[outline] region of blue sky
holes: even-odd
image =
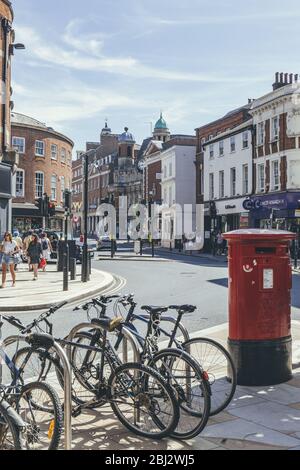
[[[114,132],[120,132],[127,125],[139,143],[150,134],[150,122],[155,123],[162,109],[171,132],[193,134],[195,128],[223,115],[228,111],[270,91],[275,71],[299,73],[299,36],[300,0],[196,0],[65,0],[14,0],[16,41],[25,43],[27,51],[16,51],[13,62],[13,81],[15,110],[35,117],[71,137],[75,142],[75,149],[83,149],[86,141],[97,141],[106,116]]]

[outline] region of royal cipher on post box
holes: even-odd
[[[292,233],[284,231],[251,229],[234,231],[223,235],[228,242],[229,274],[229,334],[228,345],[237,368],[238,380],[238,385],[271,385],[280,383],[290,380],[292,376],[291,302],[292,274],[290,254],[290,243],[296,236]]]

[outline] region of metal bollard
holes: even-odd
[[[91,276],[92,272],[92,264],[91,253],[88,253],[88,268],[89,276]],[[90,281],[90,278],[89,279]]]
[[[140,241],[140,256],[143,256],[143,242],[141,237],[139,241]]]
[[[64,257],[63,276],[63,291],[68,291],[69,289],[68,280],[69,282],[69,247],[67,243],[65,246]]]
[[[155,249],[154,240],[152,240],[151,244],[152,242],[152,257],[155,257]]]
[[[77,280],[76,279],[76,258],[70,258],[70,267],[71,277],[71,281]]]

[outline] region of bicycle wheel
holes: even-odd
[[[59,446],[63,424],[63,410],[57,393],[52,387],[45,383],[35,382],[24,386],[18,395],[16,404],[18,413],[26,424],[26,446],[28,450],[57,450]]]
[[[183,344],[184,349],[195,358],[202,368],[202,369],[208,373],[212,396],[211,397],[211,410],[210,415],[213,416],[224,410],[230,403],[235,393],[237,384],[237,379],[236,368],[230,355],[224,347],[217,342],[213,340],[205,338],[195,338]]]
[[[161,439],[172,434],[178,424],[179,416],[179,409],[175,394],[172,388],[164,380],[158,372],[149,367],[134,363],[128,363],[117,368],[111,375],[109,382],[109,397],[112,409],[122,424],[128,429],[138,435],[148,438],[157,439]]]
[[[200,434],[206,425],[210,414],[210,388],[201,368],[195,360],[186,352],[175,349],[166,349],[157,353],[151,361],[149,365],[159,371],[163,378],[172,386],[176,393],[180,408],[180,419],[176,430],[172,433],[172,437],[183,439],[191,439]]]
[[[61,374],[63,378],[63,371],[60,365],[59,359],[55,355],[55,353],[48,352],[44,350],[36,350],[29,347],[25,347],[17,351],[13,358],[13,362],[17,368],[22,370],[22,374],[20,378],[23,384],[35,382],[46,381],[50,383],[56,384],[58,378],[60,386],[64,386],[61,377]],[[59,370],[59,373],[56,371]]]
[[[16,413],[8,403],[2,401],[0,404],[0,450],[12,451],[13,450],[24,450],[24,443],[22,437],[22,432],[20,428],[20,419]]]

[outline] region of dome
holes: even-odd
[[[166,122],[163,117],[162,113],[161,112],[160,119],[156,122],[155,127],[155,129],[168,129],[167,123]]]
[[[128,128],[126,127],[125,126],[124,132],[119,137],[119,142],[135,142],[135,139],[132,133],[130,133]]]

